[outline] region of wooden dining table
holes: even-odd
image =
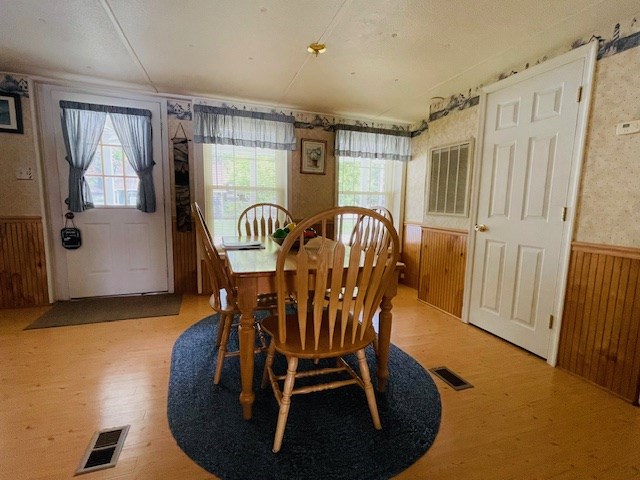
[[[222,245],[230,273],[237,288],[237,300],[241,315],[239,329],[239,337],[241,384],[240,402],[243,410],[243,417],[248,421],[252,416],[252,407],[255,398],[253,381],[254,373],[254,350],[255,346],[254,311],[257,306],[257,294],[276,293],[276,261],[281,247],[271,237],[239,237],[233,240],[241,244],[227,249]],[[396,294],[400,273],[405,265],[398,261],[392,280],[388,283],[380,304],[377,351],[377,390],[385,392],[389,375],[388,362],[392,322],[392,299]],[[285,264],[285,270],[295,275],[296,267],[295,252],[290,254]],[[247,242],[247,247],[259,240],[265,248],[242,248],[242,242]]]

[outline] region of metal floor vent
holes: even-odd
[[[453,372],[446,367],[437,367],[429,369],[429,370],[449,385],[455,390],[461,390],[469,388],[473,388],[473,386]]]
[[[126,425],[121,427],[106,429],[95,433],[86,452],[81,461],[79,467],[74,474],[78,475],[103,469],[115,467],[120,453],[123,447],[125,439],[129,430],[130,426]]]

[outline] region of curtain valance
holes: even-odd
[[[145,116],[150,118],[152,116],[151,111],[143,109],[115,106],[103,105],[69,101],[60,101],[60,107],[64,109],[71,109],[88,111],[110,113],[132,115]]]
[[[334,127],[336,132],[335,143],[335,155],[360,158],[375,158],[391,160],[409,161],[411,157],[411,133],[407,131],[355,126],[339,124]]]
[[[275,150],[294,150],[296,146],[296,140],[294,126],[295,116],[282,114],[257,112],[224,107],[217,107],[195,104],[194,109],[194,142],[199,143],[232,145],[274,149]]]

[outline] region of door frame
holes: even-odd
[[[55,126],[53,122],[60,121],[59,112],[53,104],[53,92],[60,92],[77,95],[84,95],[123,100],[139,101],[158,104],[160,114],[160,131],[152,134],[160,136],[161,151],[159,156],[163,170],[162,179],[162,190],[164,197],[165,238],[167,261],[167,284],[169,293],[174,293],[173,243],[171,210],[172,212],[169,156],[167,144],[167,103],[164,97],[150,96],[112,89],[66,86],[44,83],[38,83],[36,90],[36,99],[39,116],[39,125],[42,154],[41,160],[42,164],[41,169],[44,173],[44,188],[45,208],[49,232],[49,255],[46,259],[52,275],[49,281],[52,291],[51,302],[70,299],[66,258],[66,250],[61,246],[58,233],[63,226],[63,213],[60,201],[61,197],[55,135]]]
[[[489,94],[511,86],[580,59],[585,59],[582,80],[582,95],[579,107],[574,141],[568,192],[566,201],[567,215],[563,230],[562,243],[560,249],[559,271],[556,281],[556,295],[553,314],[555,319],[551,332],[547,363],[552,366],[556,365],[559,342],[559,336],[562,320],[571,246],[575,224],[578,193],[584,155],[589,114],[595,74],[595,68],[598,44],[594,41],[486,87],[481,90],[478,129],[474,161],[471,196],[471,204],[466,266],[463,298],[462,321],[468,324],[471,310],[470,302],[475,249],[476,233],[473,226],[477,223],[481,166],[484,144],[487,98]]]

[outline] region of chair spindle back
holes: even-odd
[[[291,214],[283,207],[279,205],[271,203],[257,203],[246,208],[240,215],[238,222],[238,235],[255,236],[266,236],[270,235],[279,228],[283,228],[288,224],[293,222]]]
[[[329,349],[339,349],[362,339],[367,329],[371,328],[372,318],[380,302],[386,286],[394,273],[399,256],[399,242],[397,233],[391,221],[373,210],[359,207],[337,207],[325,211],[302,221],[287,237],[283,243],[277,259],[276,274],[280,342],[286,342],[285,313],[284,297],[293,290],[298,300],[297,312],[300,341],[303,349],[318,350],[321,329],[328,329]],[[295,253],[296,265],[295,280],[287,282],[286,268],[289,255],[297,239],[300,246],[304,244],[304,229],[316,224],[318,236]],[[359,226],[348,244],[344,243],[343,231],[353,224],[354,216]],[[312,312],[312,325],[308,325],[307,312]],[[328,234],[332,221],[334,234],[331,239]]]

